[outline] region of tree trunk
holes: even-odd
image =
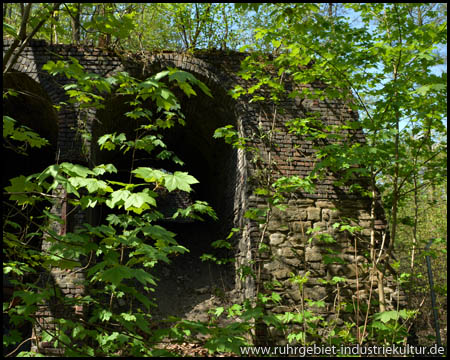
[[[48,15],[41,20],[28,36],[26,36],[26,29],[27,21],[22,18],[21,30],[20,31],[19,39],[14,41],[6,53],[3,58],[3,72],[4,74],[10,71],[12,67],[16,62],[21,53],[28,43],[44,24],[53,13],[59,9],[61,3],[54,3],[53,7]],[[30,12],[26,13],[26,7],[22,14],[29,16]],[[29,8],[31,11],[31,2]],[[23,38],[20,36],[24,36]]]
[[[56,27],[57,22],[58,24],[59,19],[59,15],[57,15],[57,12],[54,12],[51,17],[55,20],[53,22],[52,20],[51,33],[51,42],[53,45],[53,36],[54,38],[54,43],[57,44],[58,42],[58,33]]]
[[[3,22],[5,22],[5,17],[7,13],[8,7],[8,3],[3,3]]]
[[[22,41],[26,39],[26,33],[28,21],[29,18],[31,13],[31,9],[32,3],[28,3],[25,7],[24,4],[21,4],[21,16],[22,18],[19,33],[19,39]]]
[[[80,3],[76,3],[76,13],[71,17],[72,37],[72,43],[78,45],[80,41],[80,34],[81,28],[80,21],[81,5]]]
[[[98,40],[98,47],[107,47],[110,45],[111,41],[111,34],[109,34],[101,33]],[[100,6],[100,14],[104,17],[105,17],[107,13],[106,6],[107,8],[107,3],[105,3]]]
[[[389,246],[389,254],[391,254],[394,248],[394,244],[396,239],[397,221],[398,212],[399,192],[399,172],[400,168],[399,161],[399,153],[400,131],[400,114],[397,105],[395,105],[395,123],[396,129],[394,147],[394,167],[393,190],[393,196],[391,212],[391,234]],[[394,65],[394,82],[398,79],[398,65]],[[394,94],[394,99],[398,96],[396,91]]]
[[[413,272],[415,263],[415,255],[417,244],[417,236],[418,214],[418,196],[417,177],[415,173],[413,178],[414,184],[414,218],[413,233],[413,237],[412,241],[413,241],[412,247],[411,258],[411,263],[410,265],[411,273]]]
[[[225,8],[225,4],[222,8],[223,19],[224,21],[225,27],[225,31],[222,42],[221,46],[221,50],[226,50],[227,46],[228,37],[229,31],[228,19]]]

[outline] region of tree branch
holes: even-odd
[[[16,63],[18,58],[25,48],[29,42],[39,30],[52,15],[56,11],[60,8],[61,3],[54,3],[53,7],[47,16],[44,17],[32,31],[27,37],[21,40],[14,41],[14,42],[10,47],[5,55],[3,59],[3,74],[9,72],[14,64]],[[26,16],[26,8],[24,13]],[[17,50],[14,54],[14,52],[17,48]]]

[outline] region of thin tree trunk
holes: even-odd
[[[400,131],[400,115],[397,106],[395,109],[396,130],[394,144],[394,167],[393,190],[393,197],[391,211],[391,240],[389,244],[389,254],[391,254],[393,250],[396,238],[397,222],[398,211],[399,193],[399,153]],[[394,64],[394,83],[397,79],[398,75],[398,66]],[[396,91],[393,98],[396,99],[397,95]]]
[[[53,34],[54,36],[54,41],[56,45],[58,42],[58,33],[56,27],[57,24],[59,20],[59,14],[58,16],[56,11],[55,13],[52,14],[52,17],[55,21],[55,23],[52,23],[52,27],[51,34],[52,34],[51,38],[53,39]]]
[[[411,273],[413,272],[415,263],[415,253],[417,245],[417,236],[418,214],[418,197],[417,178],[415,173],[413,178],[414,188],[414,215],[413,236],[413,243],[411,255],[411,263],[410,265]]]
[[[229,31],[228,18],[225,9],[225,4],[222,8],[222,12],[225,26],[225,31],[222,42],[221,46],[221,50],[226,50],[227,46],[228,36]]]
[[[21,17],[22,17],[20,29],[19,34],[19,39],[22,41],[26,39],[26,32],[27,28],[28,20],[30,16],[31,12],[32,3],[28,3],[25,7],[24,4],[21,4]]]
[[[3,3],[3,22],[5,22],[5,18],[8,10],[8,3]]]
[[[76,3],[76,13],[71,17],[72,37],[72,43],[78,45],[80,41],[80,34],[81,28],[80,19],[81,5],[80,3]]]
[[[198,40],[202,29],[203,24],[205,21],[205,19],[209,17],[210,7],[211,9],[211,3],[208,4],[206,8],[205,12],[202,17],[199,12],[198,5],[199,4],[195,3],[196,17],[196,25],[195,30],[196,28],[194,35],[191,40],[190,48],[194,49],[197,45]]]
[[[377,269],[378,290],[379,304],[379,308],[380,312],[384,312],[386,311],[385,298],[384,286],[383,279],[384,281],[384,276],[383,272]]]
[[[111,41],[111,34],[102,34],[99,36],[98,45],[100,47],[107,47],[110,45]],[[105,3],[101,5],[100,9],[100,13],[102,16],[106,16],[107,10],[106,12],[107,3]]]
[[[12,67],[16,62],[25,47],[28,43],[44,24],[53,13],[59,9],[61,3],[54,3],[53,7],[47,17],[43,18],[32,31],[27,37],[26,34],[26,27],[27,21],[24,21],[24,18],[22,18],[21,30],[20,31],[19,39],[15,40],[6,53],[3,59],[3,72],[4,74],[10,71]],[[26,7],[22,14],[29,16],[30,13],[26,14]],[[24,38],[20,37],[24,35],[26,36]],[[30,5],[30,11],[31,9],[31,3]]]
[[[377,268],[376,249],[375,226],[375,220],[376,214],[375,210],[377,205],[377,194],[375,176],[372,168],[371,170],[371,187],[372,197],[370,219],[371,234],[370,247],[370,255],[372,263],[372,276],[377,276],[377,284],[379,304],[379,308],[380,312],[384,312],[386,310],[385,303],[384,282],[383,284],[384,274]],[[381,248],[380,252],[384,250]]]
[[[395,119],[395,126],[396,128],[394,148],[395,154],[394,166],[393,193],[392,211],[391,236],[391,240],[389,244],[389,254],[391,254],[394,248],[394,244],[396,239],[397,221],[398,210],[399,194],[399,167],[400,169],[399,160],[399,153],[400,131],[400,115],[398,105],[394,102]],[[400,49],[397,61],[393,66],[393,80],[394,84],[397,82],[399,74],[399,70],[401,63],[402,53]],[[403,43],[402,39],[401,24],[397,23],[398,28],[399,32],[399,37],[398,41],[401,46]],[[397,99],[397,91],[395,91],[393,97],[394,101]],[[397,13],[397,7],[394,3],[394,8]],[[394,45],[391,38],[391,46]],[[388,35],[390,39],[390,33],[388,30]]]

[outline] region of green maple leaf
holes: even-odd
[[[155,286],[156,286],[156,283],[153,277],[148,273],[142,269],[135,269],[133,270],[134,276],[141,284],[146,285],[146,283],[149,283]]]
[[[126,210],[131,210],[139,214],[144,210],[148,209],[150,208],[149,204],[153,206],[156,206],[156,202],[154,198],[146,192],[141,192],[139,193],[134,193],[129,196],[126,200],[124,205]]]
[[[161,181],[164,177],[165,173],[163,171],[145,167],[140,167],[132,171],[135,175],[137,178],[141,178],[145,180],[147,182],[161,182]]]
[[[125,266],[119,265],[111,268],[105,271],[101,275],[102,280],[106,282],[109,282],[117,286],[124,278],[127,279],[132,278],[134,277],[132,269],[129,268]]]
[[[127,190],[121,189],[120,190],[114,191],[111,195],[111,199],[106,200],[106,205],[111,208],[112,208],[117,204],[121,205],[121,201],[126,201],[131,194],[131,192]]]
[[[176,171],[174,174],[165,174],[164,178],[165,182],[164,183],[169,192],[179,189],[178,190],[189,192],[192,191],[190,185],[198,183],[198,181],[192,176],[185,172]]]
[[[197,95],[196,93],[191,86],[187,83],[180,83],[179,85],[180,87],[187,96],[190,97],[190,95]]]
[[[28,204],[34,204],[36,198],[26,194],[27,192],[31,192],[35,191],[38,192],[42,192],[42,188],[38,185],[29,181],[25,176],[21,175],[21,176],[10,179],[11,186],[5,187],[5,190],[10,193],[22,193],[20,194],[13,194],[10,196],[10,200],[17,201],[19,205]]]
[[[393,310],[391,311],[386,311],[374,314],[374,319],[376,320],[380,320],[384,323],[386,323],[390,321],[391,320],[397,320],[401,317],[405,317],[405,312]]]

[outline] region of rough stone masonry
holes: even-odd
[[[377,294],[377,281],[367,273],[368,259],[364,256],[370,243],[371,199],[350,192],[348,187],[334,186],[335,174],[329,174],[317,184],[315,193],[295,192],[286,202],[285,212],[274,208],[266,227],[243,216],[248,209],[267,206],[264,199],[253,194],[253,190],[258,184],[258,175],[270,154],[272,161],[274,178],[295,175],[302,177],[310,173],[316,162],[314,142],[288,132],[286,122],[313,112],[318,113],[323,124],[341,124],[347,121],[358,121],[358,116],[342,101],[287,98],[282,101],[274,123],[274,106],[270,102],[250,103],[247,97],[232,99],[227,91],[238,84],[245,88],[250,86],[249,82],[242,80],[237,74],[245,54],[233,52],[201,51],[193,55],[169,52],[119,56],[106,50],[87,46],[49,45],[44,41],[34,40],[26,47],[10,75],[26,79],[21,86],[39,87],[50,105],[55,105],[66,98],[60,86],[69,80],[61,78],[54,79],[41,69],[48,60],[76,58],[87,71],[106,76],[125,70],[134,76],[143,79],[154,71],[170,66],[191,72],[211,89],[213,97],[181,98],[182,108],[186,115],[188,125],[172,143],[178,150],[195,149],[195,153],[186,155],[191,162],[194,175],[202,177],[199,191],[216,207],[226,225],[242,229],[235,239],[235,291],[243,298],[254,298],[257,290],[264,290],[262,282],[277,281],[271,290],[279,293],[281,300],[279,304],[269,306],[269,310],[275,313],[298,310],[303,299],[322,300],[325,306],[313,309],[329,320],[338,313],[336,305],[339,301],[353,304],[356,298],[367,299],[372,282],[372,293]],[[69,106],[54,111],[55,130],[54,159],[84,164],[97,164],[104,160],[93,143],[83,142],[76,132],[80,122],[80,110]],[[85,112],[83,126],[93,134],[124,129],[117,110],[121,105],[110,101],[102,113]],[[251,153],[224,147],[211,137],[215,129],[230,123],[258,149],[262,160],[257,162]],[[84,287],[77,282],[83,278],[82,272],[68,275],[55,268],[51,275],[66,296],[73,297],[85,292]],[[75,211],[59,231],[63,233],[95,218],[92,214]],[[387,231],[387,225],[382,208],[378,203],[375,215],[375,229],[378,244]],[[388,309],[403,300],[391,279],[384,288]],[[356,234],[339,231],[332,225],[350,217],[353,223],[364,228]],[[39,314],[42,324],[51,327],[51,321],[61,310],[47,304]],[[334,244],[326,244],[308,234],[308,229],[317,228],[333,237]],[[274,129],[273,145],[270,149],[255,134]],[[290,275],[304,275],[309,274],[302,293],[297,285],[290,281]],[[239,270],[246,265],[259,274],[256,278],[248,277],[241,282]],[[361,129],[348,134],[351,141],[364,143],[365,139]],[[336,276],[347,277],[346,281],[338,286],[323,282]],[[53,211],[63,217],[66,211],[64,202],[55,205]],[[50,344],[36,344],[41,352],[51,352]],[[260,244],[265,243],[267,251],[258,252]],[[3,52],[12,42],[3,40]],[[270,328],[265,335],[278,336]],[[361,179],[362,186],[367,187],[367,179]],[[81,314],[84,309],[69,309]],[[331,255],[341,260],[329,261]],[[353,315],[342,311],[342,317]],[[317,85],[305,84],[312,88]]]

